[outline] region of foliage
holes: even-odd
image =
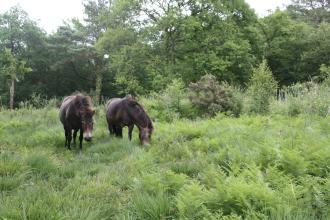
[[[12,110],[14,102],[15,82],[18,82],[20,78],[21,79],[23,78],[24,74],[31,71],[31,68],[29,68],[25,66],[26,62],[17,60],[9,49],[6,48],[2,54],[0,54],[0,67],[1,65],[0,71],[0,75],[4,75],[7,80],[10,81],[10,87],[9,91],[10,95],[10,107]]]
[[[174,79],[164,90],[159,93],[155,93],[151,94],[148,98],[142,98],[142,102],[146,108],[148,112],[154,120],[167,121],[173,121],[179,118],[196,118],[198,114],[197,110],[193,104],[189,101],[187,93],[187,89],[184,87],[184,83],[179,79]]]
[[[11,52],[10,49],[5,49],[3,53],[1,54],[0,55],[0,66],[1,64],[0,74],[5,76],[12,80],[18,81],[22,79],[23,79],[25,73],[32,71],[32,69],[27,67],[26,66],[26,62],[24,61],[20,61],[15,58]]]
[[[29,43],[30,40],[27,34],[30,33],[33,37],[33,33],[31,33],[31,29],[33,29],[34,23],[28,16],[26,12],[19,6],[14,6],[6,12],[0,15],[0,49],[1,51],[8,47],[14,56],[22,58],[21,57],[26,51],[26,47]]]
[[[116,97],[128,93],[140,95],[163,91],[175,79],[181,79],[185,86],[197,81],[206,74],[212,74],[222,81],[244,88],[254,67],[264,59],[266,59],[273,74],[280,86],[287,86],[299,82],[305,82],[311,79],[322,81],[323,74],[320,70],[321,65],[329,66],[329,44],[328,5],[321,1],[293,1],[285,11],[276,10],[263,18],[259,18],[244,0],[226,1],[188,1],[166,0],[161,3],[150,0],[143,1],[129,0],[114,1],[96,0],[84,1],[84,22],[74,19],[66,21],[53,33],[47,34],[19,7],[14,7],[0,15],[0,51],[9,48],[18,61],[26,61],[26,65],[33,70],[15,85],[17,103],[26,100],[35,93],[51,98],[65,96],[76,91],[83,91],[93,94],[94,101],[99,103],[102,97]],[[2,103],[6,105],[8,93],[6,77],[0,76],[0,94]],[[109,58],[104,59],[105,53]]]
[[[260,27],[263,34],[266,46],[264,56],[275,78],[279,83],[281,85],[289,85],[293,82],[309,80],[310,76],[313,72],[306,71],[306,68],[301,67],[306,63],[302,60],[305,52],[309,49],[310,42],[315,41],[309,38],[314,29],[302,22],[296,22],[292,20],[287,12],[276,10],[275,12],[260,20]],[[310,66],[309,64],[305,64]]]
[[[274,95],[277,87],[277,83],[274,78],[271,71],[268,66],[266,61],[264,60],[259,66],[253,70],[252,75],[250,81],[248,85],[247,93],[249,97],[248,104],[247,103],[248,112],[255,113],[260,113],[262,114],[268,112],[269,108],[270,100]]]
[[[313,24],[314,25],[318,25],[324,22],[329,24],[330,20],[330,15],[329,11],[330,9],[330,5],[328,0],[292,0],[290,5],[287,7],[289,12],[294,19],[298,20],[302,20]]]
[[[330,48],[330,23],[323,23],[308,36],[309,46],[308,48],[302,55],[301,71],[308,73],[310,77],[308,80],[311,78],[315,78],[322,77],[323,74],[320,71],[320,67],[323,65],[330,66],[330,56],[328,52]]]
[[[189,94],[190,92],[189,98],[193,104],[199,108],[201,114],[209,115],[213,116],[219,112],[223,112],[229,115],[239,116],[242,107],[242,103],[235,95],[233,91],[232,87],[225,83],[219,84],[215,76],[209,74],[202,77],[199,81],[195,83],[191,83],[189,86]]]

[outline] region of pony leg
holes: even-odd
[[[115,132],[117,137],[121,137],[121,139],[123,135],[122,134],[122,128],[118,126],[116,127],[115,128]]]
[[[132,133],[134,126],[134,124],[130,125],[128,127],[128,137],[131,142],[132,137]]]
[[[113,125],[112,124],[108,124],[108,128],[110,135],[114,135],[115,130]]]
[[[76,145],[76,139],[78,130],[74,130],[73,135],[73,143],[75,147]]]
[[[118,133],[121,138],[123,137],[122,130],[121,126],[118,130]]]
[[[112,125],[112,128],[114,136],[118,137],[118,128],[114,125]]]
[[[68,134],[68,130],[65,126],[64,128],[65,134],[65,149],[67,146]]]
[[[66,130],[68,131],[67,135],[68,133],[67,137],[68,143],[67,147],[70,151],[71,150],[70,143],[71,145],[72,135],[72,129],[70,128]]]
[[[84,130],[80,129],[80,134],[79,139],[80,143],[79,144],[79,149],[82,150],[82,146],[83,136],[83,131]]]
[[[114,125],[113,124],[112,128],[115,136],[118,137],[118,130],[116,126]]]

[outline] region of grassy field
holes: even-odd
[[[58,119],[58,110],[52,107],[38,110],[27,109],[0,112],[0,219],[133,219],[300,219],[330,219],[330,125],[329,118],[306,116],[291,117],[278,115],[266,116],[242,116],[238,118],[231,118],[220,115],[214,118],[194,121],[180,120],[170,123],[156,123],[151,147],[139,146],[135,127],[133,142],[128,142],[126,133],[123,140],[110,137],[106,128],[105,116],[102,108],[98,109],[95,121],[94,139],[92,143],[83,142],[83,150],[80,154],[77,148],[69,151],[64,148],[64,131]]]

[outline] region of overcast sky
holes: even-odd
[[[281,9],[285,8],[291,1],[292,0],[244,0],[248,3],[249,3],[252,8],[255,9],[255,10],[259,16],[264,16],[268,14],[268,10],[274,10],[278,7]]]
[[[56,30],[57,26],[61,25],[64,19],[65,20],[76,17],[82,20],[83,14],[83,9],[82,0],[0,0],[0,13],[7,11],[11,7],[18,4],[29,14],[29,17],[37,21],[39,25],[43,28],[49,33]],[[259,16],[264,16],[268,14],[267,10],[274,10],[278,7],[282,8],[290,2],[290,0],[246,0],[250,5],[256,11]]]

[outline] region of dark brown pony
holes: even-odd
[[[132,132],[135,124],[139,130],[139,138],[141,144],[150,144],[152,132],[153,132],[153,126],[152,122],[147,114],[139,103],[131,96],[127,95],[126,97],[122,98],[114,98],[109,100],[106,106],[106,117],[110,134],[118,137],[122,137],[122,128],[128,125],[128,136],[130,141],[132,137]]]
[[[87,141],[92,141],[93,120],[93,116],[95,112],[92,105],[91,99],[89,96],[85,96],[81,94],[74,94],[76,95],[69,96],[64,99],[60,107],[60,111],[59,116],[62,123],[64,127],[65,133],[65,146],[70,150],[70,145],[72,138],[72,130],[74,131],[73,136],[73,140],[74,146],[76,142],[76,138],[78,130],[80,130],[80,134],[79,138],[80,142],[80,149],[82,149],[82,143],[83,137]]]

